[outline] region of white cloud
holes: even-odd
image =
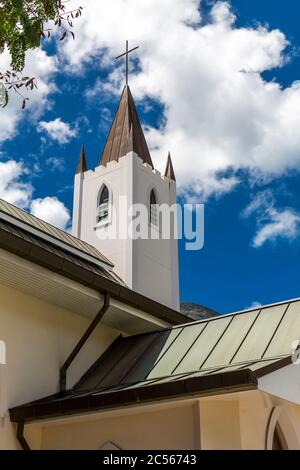
[[[46,197],[42,199],[41,198],[33,200],[31,203],[31,213],[37,217],[55,226],[64,230],[66,229],[70,221],[70,214],[68,210],[61,201],[60,201],[55,197]]]
[[[271,190],[261,192],[257,195],[243,212],[244,217],[254,216],[256,220],[257,230],[252,242],[253,248],[258,248],[262,246],[267,242],[274,242],[274,243],[280,239],[292,241],[300,235],[300,215],[293,210],[288,208],[279,210],[275,206],[275,201]]]
[[[253,241],[253,246],[257,248],[262,246],[268,241],[275,241],[279,238],[294,240],[299,234],[300,230],[300,216],[294,212],[290,210],[285,210],[280,212],[275,209],[269,210],[269,219],[270,221],[260,228],[257,233]]]
[[[256,194],[248,205],[244,210],[242,214],[242,216],[246,217],[246,218],[256,214],[259,214],[260,218],[271,208],[273,208],[275,204],[274,196],[271,190],[268,189],[260,192]]]
[[[32,188],[30,183],[21,182],[21,178],[24,173],[24,168],[23,164],[14,160],[10,160],[6,162],[0,162],[0,198],[20,207],[27,207],[31,198],[32,192]]]
[[[119,93],[124,80],[124,64],[115,65],[114,57],[121,52],[128,37],[131,46],[140,45],[140,50],[136,54],[140,62],[140,70],[130,78],[131,88],[136,99],[142,99],[146,96],[159,100],[164,106],[164,125],[157,129],[149,129],[147,133],[156,167],[163,170],[168,150],[171,150],[178,183],[187,187],[191,193],[194,189],[206,196],[214,192],[220,193],[230,191],[238,179],[227,181],[223,175],[221,182],[219,174],[230,168],[234,171],[241,168],[253,172],[281,175],[289,169],[300,169],[300,82],[283,89],[277,82],[265,82],[260,73],[285,65],[285,51],[288,43],[284,34],[278,30],[269,30],[264,27],[238,27],[228,2],[217,2],[212,8],[209,24],[201,23],[198,0],[122,0],[94,2],[82,0],[83,14],[75,25],[76,40],[67,41],[63,48],[63,53],[71,72],[80,72],[85,64],[92,62],[102,67],[115,67],[108,80],[100,86],[97,82],[98,91],[88,90],[87,95],[112,91]]]
[[[258,308],[262,307],[262,304],[258,301],[253,301],[249,307],[246,309]]]
[[[220,23],[221,25],[225,25],[230,26],[235,22],[236,18],[234,14],[230,11],[230,6],[229,2],[223,1],[219,1],[215,3],[216,4],[212,7],[211,14],[211,15],[215,23]]]
[[[62,229],[67,229],[70,221],[70,213],[63,203],[55,197],[40,198],[32,200],[33,189],[31,184],[22,182],[22,178],[29,173],[23,163],[13,160],[9,160],[5,162],[0,162],[0,198],[1,198],[15,205],[24,209],[30,209],[30,212],[36,216]]]
[[[11,138],[15,135],[19,121],[23,119],[36,119],[41,115],[43,111],[49,107],[49,103],[48,98],[50,93],[55,90],[55,85],[50,81],[57,68],[55,57],[48,56],[46,52],[41,49],[28,50],[26,57],[26,66],[23,72],[23,76],[37,77],[38,88],[32,91],[20,89],[23,94],[31,99],[27,103],[25,111],[21,109],[23,99],[11,90],[9,94],[9,102],[6,108],[0,109],[0,142]],[[0,70],[4,71],[8,69],[10,65],[10,57],[8,52],[4,51],[0,56]]]
[[[39,124],[38,129],[39,132],[45,131],[49,137],[53,140],[57,141],[61,145],[68,143],[71,139],[77,135],[77,130],[70,127],[69,123],[64,122],[59,118],[54,119],[56,120],[46,122],[42,120]]]
[[[50,157],[46,159],[46,163],[50,170],[51,171],[57,171],[61,172],[64,170],[65,164],[64,160],[62,158],[54,157]]]

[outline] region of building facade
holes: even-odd
[[[129,88],[125,87],[98,168],[88,171],[84,149],[81,153],[75,177],[74,196],[73,235],[64,232],[5,202],[0,202],[0,449],[122,449],[255,450],[300,449],[300,371],[299,367],[300,299],[298,299],[195,322],[179,312],[177,240],[134,240],[129,236],[119,239],[112,236],[112,228],[122,210],[119,201],[126,196],[127,206],[142,204],[150,208],[148,226],[159,232],[155,209],[157,203],[171,205],[177,200],[174,170],[169,156],[164,177],[155,171]],[[98,235],[105,231],[109,234],[107,238]]]

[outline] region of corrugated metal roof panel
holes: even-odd
[[[232,317],[224,317],[226,318],[221,318],[216,321],[208,322],[206,327],[202,334],[198,338],[197,340],[186,355],[180,362],[177,367],[174,371],[176,374],[179,373],[188,372],[192,371],[199,370],[206,359],[218,342],[222,336],[232,320]]]
[[[100,394],[105,393],[109,389],[113,391],[124,390],[138,389],[154,385],[165,384],[178,381],[207,376],[208,375],[223,374],[244,369],[248,369],[251,371],[258,371],[270,365],[278,363],[283,358],[275,358],[270,360],[262,360],[254,362],[253,361],[249,361],[237,364],[233,364],[226,367],[220,368],[219,367],[208,370],[207,369],[183,374],[176,374],[159,378],[155,378],[139,381],[132,381],[132,383],[114,384],[107,385],[103,383],[94,389],[94,394]],[[93,393],[93,387],[83,389],[76,389],[75,397],[82,396],[86,394]]]
[[[138,361],[141,360],[145,352],[152,353],[150,348],[157,335],[149,335],[143,335],[140,341],[136,342],[133,342],[126,352],[119,360],[112,369],[109,375],[108,375],[100,382],[100,387],[106,387],[112,385],[110,384],[116,385],[118,384],[132,382],[133,380],[130,373],[131,370]]]
[[[171,330],[167,330],[156,334],[152,336],[153,340],[151,344],[151,348],[148,350],[146,354],[143,354],[139,361],[137,361],[130,371],[130,374],[122,379],[122,382],[127,382],[129,378],[130,382],[137,382],[146,380],[149,373],[155,366],[169,349],[172,345],[178,336],[183,330],[182,328]]]
[[[261,359],[285,312],[287,305],[279,305],[263,309],[262,309],[256,320],[233,360],[232,363],[242,362],[250,359],[257,360]]]
[[[192,346],[195,341],[205,328],[206,323],[199,323],[194,325],[183,328],[183,330],[171,346],[156,364],[151,372],[149,373],[148,378],[163,377],[173,374],[172,373]]]
[[[291,354],[292,348],[292,342],[300,340],[300,302],[299,301],[289,305],[288,309],[283,319],[270,344],[265,353],[264,357],[272,357],[276,355],[282,355]]]
[[[98,389],[122,384],[143,385],[154,381],[160,382],[177,381],[178,377],[189,376],[201,376],[248,368],[255,371],[291,354],[291,340],[298,338],[300,333],[300,302],[293,302],[287,310],[288,303],[231,315],[172,328],[159,332],[122,339],[124,346],[130,341],[130,349],[112,365],[112,355],[98,361],[99,370],[107,367],[106,360],[111,369],[102,382],[97,384]],[[86,375],[86,379],[98,372],[92,369]],[[84,386],[84,380],[79,386]]]
[[[249,330],[258,316],[260,310],[256,310],[248,313],[247,315],[239,315],[233,316],[232,324],[230,326],[226,331],[224,335],[211,354],[203,365],[203,368],[207,368],[228,365],[239,347],[241,345],[245,338]]]
[[[118,338],[107,351],[104,355],[100,357],[84,375],[80,380],[74,387],[75,390],[88,390],[101,388],[100,385],[103,380],[107,377],[109,377],[112,370],[127,353],[130,349],[134,343],[134,338]]]

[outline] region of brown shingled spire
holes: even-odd
[[[167,163],[165,172],[164,176],[165,176],[175,181],[176,181],[175,175],[171,158],[170,152],[169,152],[167,160]]]
[[[127,84],[124,88],[111,128],[101,156],[99,164],[104,165],[111,161],[117,161],[123,156],[132,151],[136,153],[143,161],[145,163],[147,163],[153,167],[152,161],[142,128],[130,89]]]
[[[82,146],[80,153],[80,154],[77,167],[76,170],[76,174],[83,173],[87,171],[88,170],[86,162],[84,146]]]

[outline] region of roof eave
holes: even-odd
[[[274,372],[287,366],[292,364],[293,363],[292,358],[292,356],[288,356],[283,358],[264,367],[262,367],[255,371],[253,371],[253,373],[257,379],[258,379]]]
[[[169,401],[180,399],[196,397],[203,397],[257,389],[257,379],[251,370],[246,369],[230,372],[210,375],[154,385],[148,385],[147,387],[110,391],[100,394],[88,394],[87,396],[75,398],[64,398],[46,402],[41,400],[30,404],[16,407],[9,410],[11,421],[16,422],[31,422],[48,419],[57,419],[72,415],[80,415],[98,411],[122,408],[129,406],[150,404],[154,402]]]
[[[48,269],[53,272],[58,273],[83,285],[91,288],[103,294],[108,292],[114,298],[126,304],[143,311],[155,317],[174,325],[184,324],[191,321],[191,319],[180,313],[166,306],[135,292],[124,286],[102,276],[93,270],[89,270],[82,266],[67,260],[64,263],[55,252],[48,252],[41,246],[35,247],[33,242],[30,243],[22,238],[18,237],[16,233],[8,233],[0,229],[0,247],[23,258]],[[38,256],[35,255],[38,250]]]
[[[0,211],[0,218],[6,222],[37,237],[72,254],[89,262],[98,266],[109,270],[113,270],[114,264],[109,260],[103,256],[103,260],[98,259],[93,256],[83,252],[77,248],[70,245],[58,239],[53,236],[42,231],[6,213]]]

